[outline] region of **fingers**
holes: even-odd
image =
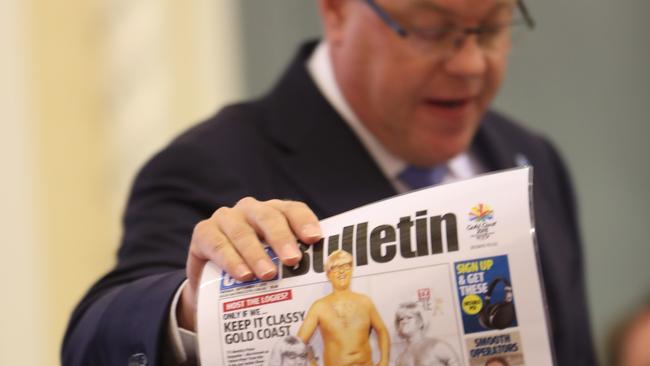
[[[201,271],[206,261],[212,261],[236,279],[242,281],[250,280],[253,276],[266,280],[276,277],[277,269],[265,251],[260,241],[264,241],[273,248],[282,262],[287,265],[296,265],[302,257],[297,240],[310,244],[316,242],[322,236],[317,217],[304,203],[289,201],[274,200],[263,202],[248,197],[241,200],[232,208],[222,207],[215,212],[212,217],[197,224],[193,233],[187,265],[187,272],[191,288],[197,288]]]
[[[277,270],[271,259],[265,252],[254,227],[246,220],[246,216],[241,209],[232,208],[220,208],[213,216],[216,223],[224,236],[224,246],[227,250],[216,254],[217,258],[223,261],[222,256],[228,256],[230,261],[235,261],[232,257],[236,256],[242,259],[250,269],[254,272],[256,277],[266,280],[272,278],[277,274]]]
[[[319,240],[322,236],[322,233],[317,216],[313,212],[306,204],[296,201],[283,201],[278,199],[267,201],[268,204],[284,214],[292,230],[303,243],[312,244]]]
[[[250,280],[253,276],[252,272],[245,262],[239,255],[230,241],[221,231],[212,219],[208,219],[200,222],[195,226],[189,251],[186,269],[191,288],[196,288],[205,262],[212,261],[236,279],[242,281]]]
[[[258,201],[251,198],[245,198],[237,205],[242,208],[242,212],[248,222],[256,231],[259,236],[269,245],[274,249],[283,264],[294,265],[298,263],[302,256],[297,244],[297,240],[290,227],[283,213],[267,203]]]

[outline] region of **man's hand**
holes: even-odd
[[[177,310],[178,324],[183,328],[194,331],[197,302],[197,291],[201,273],[206,262],[211,261],[227,272],[234,278],[242,282],[256,277],[266,281],[276,276],[278,270],[264,250],[261,241],[271,246],[283,264],[291,266],[299,262],[302,255],[297,244],[297,240],[310,245],[319,240],[322,234],[316,215],[303,202],[275,200],[262,202],[250,197],[242,198],[233,208],[225,207],[219,208],[211,217],[198,223],[193,232],[186,265],[188,284],[183,289]]]

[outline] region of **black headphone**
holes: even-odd
[[[512,302],[513,297],[511,285],[507,278],[498,277],[491,281],[484,299],[484,306],[479,315],[478,321],[485,329],[503,329],[507,327],[512,323],[516,316],[514,306]],[[491,302],[492,293],[500,281],[504,284],[504,300],[492,305]]]

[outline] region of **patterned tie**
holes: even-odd
[[[414,190],[422,188],[441,183],[447,171],[447,165],[442,165],[431,168],[421,168],[413,166],[408,166],[396,177],[407,185],[410,189]]]

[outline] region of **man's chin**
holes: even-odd
[[[469,143],[460,143],[456,144],[442,143],[437,144],[432,142],[430,145],[424,146],[420,149],[411,152],[409,156],[405,159],[409,164],[421,167],[431,167],[442,164],[454,158],[467,150],[469,146]]]
[[[411,142],[407,147],[409,155],[406,160],[411,164],[419,166],[434,166],[447,161],[467,151],[478,128],[478,123],[474,121],[470,121],[454,128],[429,130],[423,129],[411,136]]]

